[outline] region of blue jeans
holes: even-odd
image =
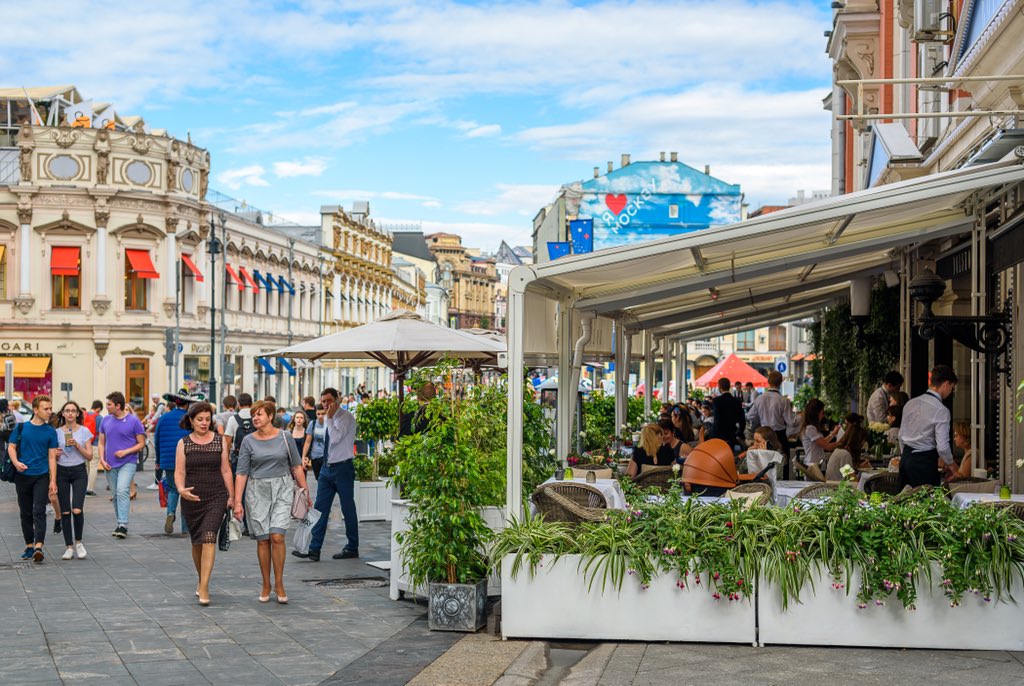
[[[309,551],[320,551],[324,540],[328,521],[335,495],[340,499],[346,534],[348,542],[344,549],[358,552],[358,523],[354,495],[355,471],[353,460],[349,459],[338,463],[326,464],[321,468],[314,508],[321,513],[321,517],[313,529]]]
[[[180,496],[176,488],[174,476],[174,470],[163,469],[163,481],[167,499],[166,515],[171,515],[177,512]],[[187,525],[183,516],[181,518],[181,533],[188,533]]]
[[[107,470],[106,474],[113,496],[114,511],[118,525],[127,528],[129,519],[130,501],[130,487],[137,469],[137,463],[128,463],[120,467]]]

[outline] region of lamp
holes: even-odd
[[[996,372],[1009,374],[1009,352],[1012,336],[1009,297],[1001,309],[994,309],[985,315],[968,316],[946,315],[935,315],[932,310],[933,302],[944,294],[946,287],[945,281],[930,269],[925,268],[909,282],[908,287],[909,295],[923,306],[923,311],[917,318],[918,333],[923,339],[932,340],[940,331],[969,348],[986,355],[991,360]]]
[[[868,277],[856,278],[850,282],[850,298],[851,318],[856,327],[856,333],[859,346],[863,344],[864,333],[869,320],[871,300],[872,280]]]

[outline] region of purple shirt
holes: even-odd
[[[113,470],[129,463],[137,463],[138,453],[133,453],[119,459],[114,456],[115,452],[134,447],[137,443],[137,435],[144,435],[145,431],[140,420],[133,412],[129,412],[119,420],[112,414],[104,418],[99,432],[106,437],[104,458]]]

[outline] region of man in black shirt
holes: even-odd
[[[718,380],[719,395],[712,400],[713,410],[713,422],[710,437],[722,439],[735,448],[740,445],[739,437],[744,435],[746,424],[746,419],[740,399],[729,393],[731,384],[729,380],[723,378]]]

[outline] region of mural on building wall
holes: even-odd
[[[741,194],[739,185],[729,184],[679,162],[636,162],[599,177],[571,185],[566,194],[567,213],[582,219],[593,219],[593,250],[659,238],[737,222],[741,219]]]

